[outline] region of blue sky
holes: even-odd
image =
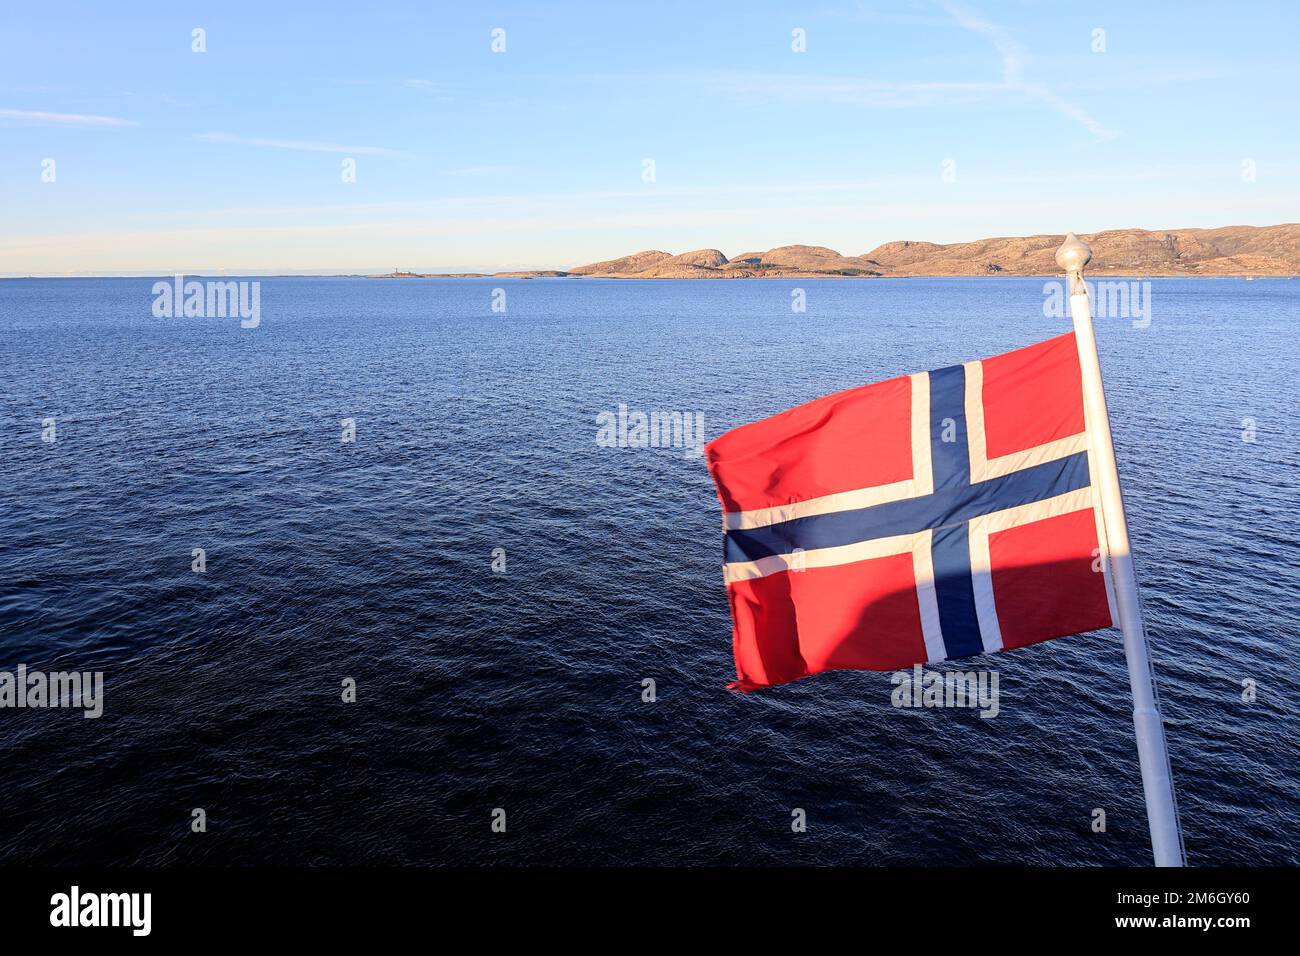
[[[1300,126],[1295,98],[1300,5],[1292,3],[1065,3],[970,0],[862,3],[376,3],[216,3],[10,4],[0,31],[0,274],[455,270],[561,267],[653,247],[673,252],[713,246],[730,255],[792,243],[819,244],[857,255],[894,238],[948,241],[1047,232],[1279,223],[1300,220]],[[193,29],[206,30],[206,53],[192,52]],[[791,49],[794,29],[806,31],[806,53]],[[505,52],[490,49],[496,28],[505,30]],[[355,160],[356,182],[343,181],[346,159]],[[1104,30],[1104,52],[1093,52],[1096,29]]]

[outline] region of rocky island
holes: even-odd
[[[812,277],[1025,276],[1058,274],[1053,255],[1065,237],[1061,234],[983,239],[971,242],[942,244],[906,240],[886,243],[860,255],[847,256],[823,246],[787,245],[761,252],[745,252],[730,258],[717,249],[703,249],[679,254],[650,250],[564,270],[519,271],[492,274],[499,277],[697,278],[808,278]],[[1094,251],[1090,273],[1123,276],[1290,276],[1300,274],[1300,223],[1259,227],[1247,226],[1159,231],[1124,229],[1081,235]],[[412,278],[424,275],[399,271],[383,278]]]

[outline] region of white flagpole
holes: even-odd
[[[1056,254],[1056,262],[1068,273],[1070,304],[1080,363],[1086,420],[1109,554],[1118,623],[1122,630],[1133,699],[1135,729],[1155,865],[1177,867],[1185,865],[1183,848],[1161,715],[1159,709],[1138,594],[1123,503],[1102,381],[1090,306],[1083,270],[1092,257],[1091,248],[1070,233]]]

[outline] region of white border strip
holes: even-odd
[[[965,406],[971,477],[971,482],[976,483],[1007,475],[1013,472],[1085,451],[1088,447],[1086,426],[1080,433],[1027,449],[991,459],[987,459],[987,443],[984,417],[982,359],[965,363]]]
[[[810,569],[832,567],[869,559],[915,552],[918,545],[922,540],[928,543],[931,532],[927,530],[922,532],[868,540],[847,545],[768,556],[749,562],[733,562],[724,564],[724,578],[727,584],[742,580],[759,578],[784,571],[799,572]]]
[[[917,537],[913,555],[914,572],[923,638],[929,663],[936,663],[946,659],[946,649],[943,639],[935,585],[932,557],[932,546],[933,530],[928,530]]]
[[[1094,489],[1090,486],[1047,499],[977,517],[969,521],[969,549],[977,614],[984,651],[991,652],[1001,650],[1003,646],[992,583],[989,537],[993,533],[1054,517],[1091,509],[1096,521],[1100,520]],[[1110,601],[1109,573],[1103,561],[1103,570],[1107,577],[1107,596]]]
[[[1004,646],[997,614],[992,582],[992,573],[988,530],[977,527],[976,521],[972,521],[969,527],[969,550],[973,590],[978,622],[983,648],[986,653],[1000,651]]]

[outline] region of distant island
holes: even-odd
[[[910,277],[931,276],[1025,276],[1058,274],[1054,253],[1064,239],[1063,234],[977,240],[972,242],[943,244],[920,241],[891,241],[859,256],[845,256],[825,246],[788,245],[761,252],[748,252],[729,258],[717,249],[705,249],[679,254],[650,250],[564,270],[548,270],[456,275],[478,277],[714,278]],[[1300,274],[1300,223],[1261,227],[1245,226],[1164,231],[1125,229],[1082,235],[1094,251],[1089,273],[1123,276],[1291,276]],[[375,278],[448,277],[452,275],[396,272]]]

